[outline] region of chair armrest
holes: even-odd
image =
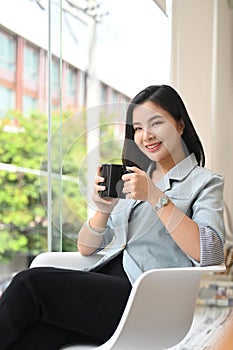
[[[78,252],[44,252],[46,253],[42,253],[35,257],[30,266],[30,268],[39,267],[45,267],[47,266],[68,269],[72,269],[77,270],[85,268],[93,265],[100,260],[103,256],[103,254],[101,253],[89,256],[84,256],[82,255]]]
[[[205,272],[212,273],[210,272],[215,273],[224,272],[226,270],[226,266],[224,263],[222,264],[209,266],[197,267],[194,268],[199,268],[204,274]]]
[[[81,255],[79,252],[44,252],[35,257],[30,266],[31,267],[38,267],[49,266],[63,268],[76,269],[76,270],[85,268],[93,265],[97,262],[102,258],[104,254],[100,252],[94,255],[86,256]],[[219,265],[208,266],[202,267],[195,267],[196,270],[199,270],[204,273],[205,272],[223,272],[227,269],[225,264],[221,264]],[[192,267],[185,269],[193,269]]]

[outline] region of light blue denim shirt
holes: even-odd
[[[177,207],[199,225],[201,249],[201,259],[200,263],[195,261],[188,256],[180,249],[148,202],[137,201],[133,200],[121,199],[114,209],[109,218],[106,229],[103,234],[103,244],[101,248],[106,255],[92,268],[103,265],[117,255],[123,250],[123,267],[132,285],[138,276],[144,271],[155,268],[172,267],[183,267],[195,265],[210,265],[222,263],[224,259],[223,247],[225,234],[223,216],[224,203],[223,202],[223,188],[224,182],[222,177],[205,168],[198,166],[195,155],[191,154],[169,171],[157,185],[170,199]],[[188,231],[183,234],[188,235]]]

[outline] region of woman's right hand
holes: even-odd
[[[105,179],[100,175],[101,167],[99,167],[98,166],[97,171],[95,178],[94,190],[93,199],[93,200],[97,208],[97,210],[103,213],[108,213],[110,214],[115,206],[118,202],[119,199],[117,198],[101,198],[98,192],[100,191],[104,191],[106,188],[107,187],[100,184],[100,183],[105,181]]]

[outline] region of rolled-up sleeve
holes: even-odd
[[[224,247],[223,242],[217,234],[210,228],[199,225],[200,238],[201,256],[200,262],[198,262],[193,259],[191,259],[195,266],[206,266],[222,264],[224,261]]]
[[[220,175],[216,175],[209,178],[207,182],[203,183],[203,187],[193,204],[193,214],[192,219],[199,225],[201,255],[200,262],[193,261],[195,265],[206,266],[224,263],[224,251],[225,231],[223,215],[224,208],[223,193],[224,180]]]

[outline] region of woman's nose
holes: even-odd
[[[143,136],[144,138],[144,140],[151,140],[149,139],[153,138],[153,134],[148,130],[144,130]]]

